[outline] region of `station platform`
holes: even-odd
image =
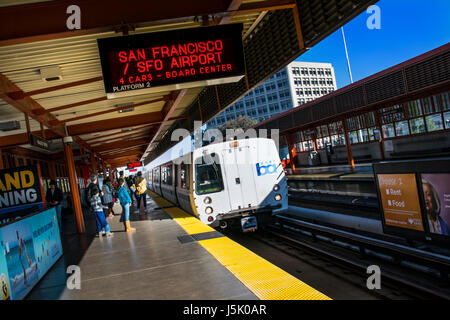
[[[95,238],[95,222],[92,214],[85,213],[86,233],[82,235],[76,234],[74,224],[70,217],[63,218],[63,241],[64,255],[30,293],[26,299],[58,300],[95,300],[99,299],[112,300],[169,300],[301,300],[330,299],[328,297],[250,251],[153,193],[149,192],[146,211],[131,208],[131,225],[137,229],[135,232],[125,232],[120,215],[120,206],[116,204],[114,208],[117,215],[107,219],[115,236],[111,238]],[[81,276],[81,289],[68,289],[66,285],[67,277],[66,268],[71,265],[80,266]]]

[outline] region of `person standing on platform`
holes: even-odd
[[[129,186],[127,182],[127,179],[124,174],[124,171],[120,171],[119,174],[119,176],[120,174],[119,179],[122,178],[125,182],[124,186],[129,194],[131,194],[131,192]],[[119,187],[120,189],[120,186]]]
[[[125,184],[125,180],[123,178],[119,178],[118,181],[120,187],[119,188],[118,195],[122,208],[123,216],[123,220],[125,227],[125,231],[129,232],[131,231],[135,231],[136,229],[131,227],[130,222],[130,206],[132,202],[131,198],[126,189],[124,185]]]
[[[137,176],[134,182],[136,187],[137,203],[137,207],[139,211],[140,207],[141,199],[143,199],[144,207],[146,210],[146,189],[147,191],[146,179],[142,177],[142,173],[140,170],[137,174]]]
[[[113,207],[114,203],[113,194],[114,188],[113,188],[109,177],[108,177],[104,180],[102,188],[103,194],[103,199],[104,205],[108,206],[108,211],[107,215],[108,217],[112,217],[114,213],[113,211]]]
[[[50,185],[50,189],[47,190],[46,197],[46,201],[49,207],[55,207],[57,215],[58,223],[60,232],[62,232],[62,216],[61,218],[62,205],[61,203],[63,199],[63,194],[60,188],[57,187],[56,182],[57,181],[51,180]]]
[[[103,208],[107,208],[108,207],[103,207],[102,204],[99,194],[99,190],[97,186],[92,187],[92,188],[91,207],[94,212],[95,218],[96,218],[97,232],[97,236],[100,237],[102,236],[102,228],[104,231],[103,235],[105,235],[109,237],[113,236],[113,234],[110,230],[109,224],[106,220]]]
[[[99,188],[98,183],[98,179],[96,175],[94,174],[93,173],[90,177],[90,182],[86,188],[85,191],[85,198],[88,208],[92,209],[90,205],[90,202],[93,194],[92,191],[95,186],[98,190]]]

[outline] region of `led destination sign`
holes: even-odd
[[[98,43],[105,87],[108,98],[114,98],[123,96],[217,84],[239,81],[245,73],[245,67],[242,42],[242,23],[221,26],[205,27],[172,31],[99,39]]]
[[[128,169],[132,169],[135,168],[140,167],[142,166],[142,162],[134,162],[132,163],[128,163],[127,166]]]

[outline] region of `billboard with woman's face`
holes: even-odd
[[[444,174],[434,173],[432,174],[421,174],[422,183],[423,199],[425,208],[426,220],[427,220],[430,233],[450,236],[450,231],[449,227],[450,223],[450,174]]]

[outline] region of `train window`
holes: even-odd
[[[180,166],[180,184],[181,188],[185,189],[189,189],[189,175],[188,166],[184,163],[183,162]]]
[[[170,165],[166,167],[166,179],[165,183],[168,185],[172,185],[172,165]]]
[[[195,165],[196,173],[196,193],[200,195],[205,194],[218,192],[224,189],[223,182],[220,165],[215,163],[209,164],[202,164],[204,163],[199,164],[200,161],[196,161],[196,167]]]

